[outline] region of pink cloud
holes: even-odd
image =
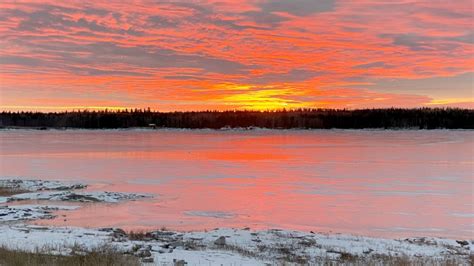
[[[132,4],[124,3],[90,2],[86,3],[8,2],[0,3],[0,47],[1,106],[41,106],[56,105],[53,99],[60,99],[72,106],[110,105],[125,106],[148,106],[164,109],[204,109],[247,108],[263,99],[276,107],[289,106],[320,106],[350,108],[402,106],[424,106],[432,102],[434,94],[404,87],[384,93],[382,86],[374,92],[369,85],[383,79],[420,79],[432,77],[450,77],[473,71],[473,32],[471,26],[470,1],[443,2],[439,1],[392,1],[388,2],[358,1],[302,1],[298,7],[279,1],[214,1],[154,3],[145,1]],[[457,99],[463,106],[473,98],[454,90],[449,99]],[[277,88],[270,94],[263,93],[261,88]],[[231,87],[247,89],[221,89],[226,84]],[[107,93],[114,99],[106,101]]]

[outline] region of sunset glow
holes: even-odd
[[[161,111],[186,110],[224,110],[243,109],[260,110],[309,107],[320,108],[428,107],[450,106],[474,108],[473,84],[474,40],[472,1],[417,1],[409,0],[387,1],[309,0],[282,1],[266,0],[200,0],[196,1],[135,1],[131,5],[124,1],[1,1],[0,11],[0,110],[21,110],[54,111],[85,109],[104,110],[118,110],[126,108],[148,108]]]

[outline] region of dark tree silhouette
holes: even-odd
[[[154,127],[183,128],[209,128],[213,129],[228,128],[241,128],[256,127],[282,129],[298,128],[307,129],[322,129],[341,128],[352,129],[375,128],[406,128],[429,129],[443,128],[450,129],[474,129],[474,110],[470,109],[446,108],[425,108],[409,109],[392,108],[388,109],[363,109],[359,110],[329,109],[307,109],[268,111],[212,111],[190,112],[172,112],[166,113],[140,109],[117,111],[80,111],[55,113],[25,112],[0,112],[0,127],[66,128],[85,128],[98,129],[105,128]]]

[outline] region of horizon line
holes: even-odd
[[[127,108],[105,108],[101,109],[85,108],[76,108],[69,110],[48,111],[32,110],[4,110],[0,109],[0,113],[38,113],[49,114],[54,113],[58,114],[71,113],[81,113],[85,112],[98,113],[132,113],[136,112],[149,113],[207,113],[211,112],[216,113],[237,112],[260,113],[294,112],[311,111],[356,111],[379,110],[424,110],[428,109],[435,110],[459,110],[474,111],[474,108],[459,107],[453,106],[431,107],[399,107],[394,106],[390,107],[354,108],[335,108],[313,107],[289,108],[267,109],[264,110],[260,109],[223,109],[221,110],[217,109],[195,110],[182,110],[162,111],[148,107],[144,108],[129,107]]]

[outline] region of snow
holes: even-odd
[[[30,191],[26,193],[17,194],[7,197],[0,197],[0,204],[8,202],[26,200],[39,200],[62,201],[87,202],[98,202],[115,203],[126,200],[134,200],[152,197],[148,194],[124,193],[118,192],[96,191],[76,191],[87,187],[87,185],[82,183],[69,183],[58,181],[36,180],[6,179],[0,181],[0,187],[11,188],[18,190]]]
[[[101,191],[82,191],[78,190],[86,187],[88,185],[77,183],[67,183],[56,181],[30,180],[22,180],[8,179],[6,180],[0,180],[0,187],[12,188],[21,191],[27,190],[32,192],[23,193],[5,197],[0,197],[0,223],[25,220],[48,219],[55,218],[54,211],[63,210],[71,210],[79,208],[78,206],[66,206],[46,204],[40,205],[22,205],[8,206],[4,204],[13,202],[29,200],[58,201],[85,202],[97,202],[116,203],[126,200],[136,200],[151,197],[151,195],[145,194],[126,193]]]
[[[70,183],[59,181],[37,180],[33,180],[11,179],[2,179],[0,182],[0,187],[12,188],[29,191],[53,190],[69,190],[82,189],[87,187],[87,185],[80,183]]]
[[[71,246],[79,246],[87,250],[106,245],[113,247],[124,252],[131,253],[148,249],[154,259],[154,265],[173,265],[173,260],[184,260],[190,265],[260,265],[277,264],[283,255],[288,255],[305,258],[310,264],[315,263],[322,258],[331,258],[336,260],[344,253],[359,256],[374,257],[382,255],[401,256],[406,255],[413,258],[444,258],[448,256],[466,260],[474,247],[473,241],[469,241],[467,245],[463,246],[454,240],[435,238],[414,238],[399,240],[382,239],[347,235],[334,235],[293,231],[275,230],[254,231],[246,229],[217,229],[205,232],[182,232],[160,231],[152,232],[148,240],[134,241],[130,240],[117,229],[90,229],[71,227],[47,227],[19,224],[12,225],[0,225],[0,246],[11,248],[34,251],[39,247],[46,247],[61,254],[69,254]],[[226,240],[226,244],[222,246],[214,244],[216,239],[223,236]]]
[[[205,217],[220,218],[227,219],[234,218],[236,215],[232,213],[227,212],[215,211],[186,211],[185,214],[189,216],[198,216]]]
[[[186,261],[190,265],[256,265],[269,265],[262,261],[255,258],[244,257],[244,256],[227,251],[208,250],[206,251],[194,251],[178,249],[172,253],[168,253],[158,254],[154,253],[153,256],[155,261],[155,265],[167,265],[171,264],[175,260],[182,260]]]
[[[19,205],[17,206],[0,206],[0,222],[5,222],[27,220],[46,219],[50,219],[55,217],[52,212],[60,210],[73,210],[79,208],[78,206],[69,206],[47,205]]]
[[[143,194],[97,191],[76,191],[76,185],[68,185],[55,181],[0,181],[2,185],[33,191],[6,197],[0,198],[0,246],[28,251],[47,250],[56,254],[69,255],[72,247],[80,247],[84,250],[89,250],[106,245],[140,257],[152,257],[155,265],[173,265],[175,261],[183,260],[190,265],[270,265],[286,263],[290,261],[302,261],[315,265],[323,259],[337,261],[347,254],[361,258],[376,258],[383,256],[438,259],[451,258],[467,263],[469,255],[474,251],[474,240],[468,239],[456,240],[430,237],[399,239],[386,239],[340,234],[329,234],[275,229],[256,231],[249,229],[219,228],[209,231],[185,232],[163,231],[154,231],[144,234],[140,240],[134,240],[121,229],[111,228],[92,229],[72,227],[51,227],[31,225],[23,222],[39,219],[49,219],[55,216],[54,212],[60,210],[74,210],[80,206],[65,206],[54,204],[39,204],[5,205],[13,201],[17,204],[25,200],[96,202],[107,202],[116,203],[121,201],[142,199],[151,196]],[[187,215],[232,219],[235,214],[224,212],[200,211],[187,211]],[[86,187],[81,183],[80,188]]]
[[[76,228],[51,228],[40,226],[20,224],[16,224],[12,225],[6,225],[0,226],[0,231],[2,236],[0,239],[0,245],[8,248],[26,251],[34,251],[40,248],[49,248],[58,251],[62,254],[68,254],[67,249],[75,245],[77,245],[91,249],[104,245],[109,242],[110,238],[107,233],[92,229]]]
[[[79,192],[73,191],[48,191],[46,192],[35,192],[18,194],[7,198],[8,202],[14,201],[27,200],[40,200],[63,201],[86,202],[98,202],[115,203],[126,200],[134,200],[147,198],[152,196],[147,194],[123,193],[118,192],[96,191]]]
[[[469,250],[463,248],[454,240],[450,240],[438,238],[412,238],[401,240],[384,239],[338,234],[314,234],[296,231],[278,230],[253,231],[238,229],[218,229],[208,232],[193,232],[185,234],[185,239],[200,239],[207,245],[211,245],[216,238],[220,236],[225,236],[227,244],[247,249],[255,252],[259,250],[257,246],[276,247],[293,247],[294,253],[302,255],[318,255],[322,256],[326,254],[330,251],[343,252],[352,254],[362,256],[368,253],[374,254],[393,255],[403,255],[419,257],[442,257],[454,250],[463,253],[468,254]],[[470,249],[474,248],[474,245],[471,240]]]

